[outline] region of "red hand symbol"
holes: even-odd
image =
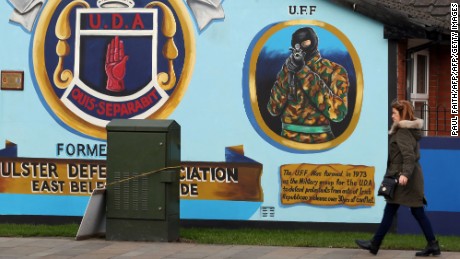
[[[106,89],[110,91],[117,92],[123,91],[125,87],[124,86],[124,78],[126,71],[126,63],[128,59],[128,56],[125,56],[124,50],[124,46],[123,41],[119,40],[118,36],[116,36],[107,47],[106,59],[105,66],[105,70],[108,78],[107,81]]]

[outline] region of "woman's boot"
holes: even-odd
[[[424,256],[424,257],[432,255],[437,256],[435,255],[440,255],[441,253],[438,241],[436,240],[434,241],[432,241],[428,242],[428,243],[424,250],[421,251],[416,253],[416,256]]]
[[[364,240],[355,240],[355,243],[361,248],[367,250],[371,251],[369,252],[375,255],[377,254],[380,247],[381,242],[377,242],[373,240],[368,240],[370,241]]]

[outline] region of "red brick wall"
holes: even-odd
[[[452,116],[450,113],[450,96],[451,92],[450,87],[450,45],[435,45],[429,49],[429,94],[428,106],[429,112],[429,130],[428,135],[433,136],[450,136],[450,119]],[[406,96],[407,74],[406,59],[407,45],[407,41],[403,40],[398,43],[397,74],[397,96],[399,100],[410,99]]]
[[[406,87],[407,83],[406,68],[406,57],[407,41],[399,41],[398,44],[398,48],[397,67],[398,65],[397,72],[397,96],[398,100],[403,100],[407,99],[406,96]]]
[[[450,45],[437,45],[429,49],[430,55],[430,62],[429,63],[430,67],[429,96],[429,104],[430,110],[429,123],[430,135],[446,136],[450,136],[450,118],[452,117],[450,113],[450,93],[451,95],[450,86]],[[437,134],[435,131],[437,125]]]

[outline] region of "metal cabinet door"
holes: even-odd
[[[113,140],[108,142],[107,179],[107,218],[153,219],[165,219],[165,184],[161,182],[159,173],[149,174],[151,172],[165,167],[166,157],[166,133],[139,132],[109,132],[107,137]],[[138,176],[145,174],[145,176]]]

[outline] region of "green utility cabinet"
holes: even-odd
[[[172,120],[114,119],[107,126],[107,188],[106,240],[151,241],[175,241],[179,239],[179,194],[180,138],[180,126]],[[171,168],[160,171],[165,168]]]

